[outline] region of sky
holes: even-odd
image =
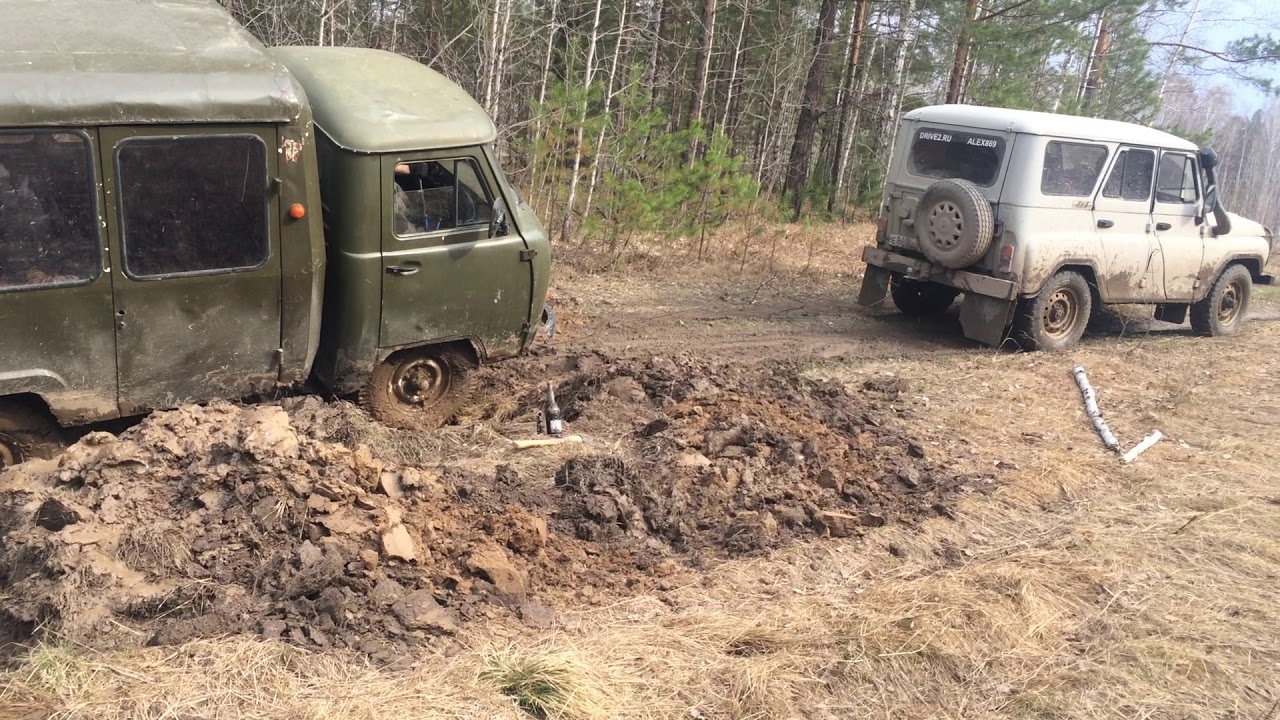
[[[1188,36],[1187,44],[1220,51],[1232,41],[1256,34],[1270,34],[1280,38],[1280,0],[1201,0],[1196,22]],[[1222,82],[1233,88],[1238,112],[1252,112],[1268,101],[1268,96],[1247,84],[1222,78]],[[1251,74],[1270,78],[1280,90],[1280,63],[1250,68]],[[1223,69],[1223,63],[1207,62],[1206,69]],[[1206,77],[1206,81],[1213,83],[1212,78]],[[1189,9],[1194,0],[1188,0]]]

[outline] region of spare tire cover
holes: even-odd
[[[994,214],[990,204],[975,184],[966,180],[946,179],[934,183],[927,188],[916,208],[915,225],[923,254],[933,262],[952,269],[966,268],[979,260],[988,252],[994,230]]]

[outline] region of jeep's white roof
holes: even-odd
[[[1195,144],[1171,134],[1141,125],[1105,119],[971,105],[950,104],[923,107],[909,112],[903,118],[929,123],[1075,139],[1113,142],[1194,151],[1198,149]]]

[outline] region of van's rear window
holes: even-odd
[[[1005,150],[1004,138],[925,127],[917,130],[911,149],[909,161],[911,172],[918,176],[942,179],[964,179],[984,187],[992,185],[997,178]]]

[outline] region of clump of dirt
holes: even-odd
[[[562,383],[565,405],[586,424],[629,425],[625,454],[571,458],[554,476],[562,495],[555,515],[581,538],[596,541],[617,536],[658,537],[682,554],[737,554],[776,547],[798,536],[853,536],[891,521],[949,513],[944,501],[950,494],[982,480],[952,474],[929,457],[924,445],[884,421],[886,399],[896,399],[904,390],[895,384],[892,394],[851,391],[842,385],[806,379],[798,366],[782,365],[765,373],[686,358],[656,358],[642,365],[594,362]],[[530,407],[540,400],[531,394],[523,400]]]
[[[540,628],[556,621],[552,606],[569,595],[640,592],[681,567],[777,547],[795,538],[861,535],[867,528],[950,512],[944,503],[949,494],[981,483],[950,474],[921,444],[894,426],[885,393],[807,380],[795,366],[763,371],[716,366],[677,356],[638,364],[589,356],[526,358],[483,380],[494,399],[486,415],[498,429],[522,433],[543,402],[546,377],[554,378],[572,431],[588,435],[589,445],[559,463],[534,463],[538,450],[516,455],[500,444],[463,460],[439,437],[382,429],[354,406],[311,398],[248,407],[222,403],[155,414],[120,435],[89,433],[58,459],[21,465],[0,476],[0,624],[14,641],[46,625],[73,641],[94,644],[173,643],[207,635],[248,632],[310,646],[353,648],[391,662],[413,646],[449,636],[466,623],[508,615]]]

